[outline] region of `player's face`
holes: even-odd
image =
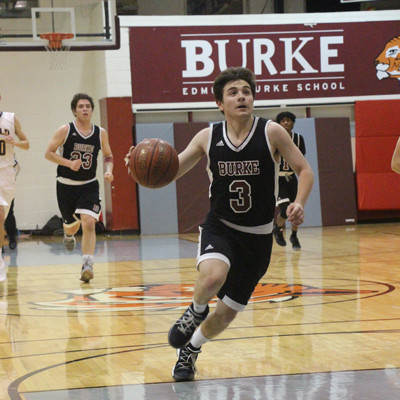
[[[91,104],[88,100],[84,99],[80,99],[77,104],[75,111],[75,113],[76,119],[84,121],[87,120],[91,120],[93,110]]]
[[[217,102],[219,109],[224,112],[225,117],[246,116],[252,115],[254,99],[250,86],[246,81],[242,80],[238,80],[236,81],[228,82],[223,89],[223,98],[222,102]]]
[[[294,123],[290,118],[284,117],[280,122],[281,125],[285,128],[288,133],[291,133],[294,126]]]

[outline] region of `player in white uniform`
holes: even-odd
[[[4,224],[8,214],[10,206],[15,194],[16,171],[14,167],[15,163],[15,156],[14,147],[29,150],[29,142],[22,130],[21,125],[13,112],[0,112],[0,249],[2,248],[4,240]],[[5,265],[1,253],[0,255],[0,281],[6,281]]]

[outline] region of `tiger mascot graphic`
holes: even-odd
[[[377,72],[376,74],[378,79],[380,80],[388,78],[394,78],[400,80],[400,35],[390,40],[386,45],[384,49],[375,60],[375,64]]]

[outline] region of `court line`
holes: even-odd
[[[10,383],[8,387],[8,393],[10,397],[10,400],[23,400],[18,390],[19,386],[27,379],[42,372],[59,367],[79,362],[106,356],[111,356],[137,351],[141,351],[159,348],[170,348],[169,344],[158,344],[146,345],[141,348],[120,351],[84,357],[64,362],[41,368],[24,375]],[[261,335],[239,338],[234,338],[216,339],[212,342],[224,342],[242,340],[251,340],[281,337],[297,337],[331,335],[347,335],[364,333],[375,334],[388,333],[386,332],[396,333],[400,333],[400,329],[384,330],[377,330],[357,331],[344,332],[340,331],[336,332],[306,333],[287,334],[279,335],[274,334],[268,335]],[[75,388],[67,388],[64,390],[71,390]],[[93,350],[79,350],[82,351],[95,351]],[[287,376],[292,374],[283,374]],[[325,371],[329,373],[333,371]],[[352,369],[352,371],[358,371],[353,369]]]

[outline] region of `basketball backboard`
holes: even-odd
[[[70,51],[89,50],[101,50],[118,49],[120,45],[119,34],[119,21],[116,12],[116,0],[0,0],[0,51],[45,51],[46,40],[39,36],[48,33],[68,33],[73,34],[73,39],[64,39],[63,44],[70,46]]]

